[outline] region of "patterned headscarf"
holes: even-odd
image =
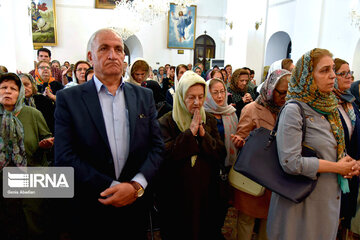
[[[204,87],[204,91],[205,93],[204,98],[206,98],[206,89],[205,87],[206,83],[204,79],[200,76],[194,72],[190,71],[186,71],[181,78],[178,87],[175,92],[174,96],[172,116],[174,120],[181,132],[185,131],[189,128],[192,121],[192,114],[188,110],[184,102],[186,93],[190,87],[196,84],[202,84]],[[206,123],[206,116],[205,111],[202,106],[200,109],[200,114],[203,122]],[[191,158],[192,167],[194,165],[197,157],[196,155]]]
[[[273,113],[277,115],[279,113],[281,106],[276,106],[273,100],[273,93],[275,89],[276,86],[281,78],[287,75],[292,75],[290,74],[292,73],[287,70],[283,69],[280,69],[273,71],[264,82],[264,83],[260,91],[260,94],[255,101],[269,110]]]
[[[355,97],[351,94],[350,89],[346,89],[345,91],[341,91],[338,87],[338,81],[336,78],[335,82],[335,86],[333,91],[338,100],[339,103],[343,108],[349,117],[351,121],[352,126],[355,127],[356,119],[356,117],[352,103],[353,102],[355,101]]]
[[[225,83],[219,79],[212,79],[206,82],[206,88],[208,93],[206,99],[204,103],[204,108],[207,112],[220,115],[222,119],[224,127],[225,145],[227,151],[227,155],[225,161],[225,166],[232,166],[236,160],[237,154],[237,150],[230,138],[230,134],[235,134],[237,129],[238,119],[236,113],[236,109],[232,106],[227,104],[228,99],[228,95],[226,89]],[[225,91],[225,96],[224,103],[221,107],[215,102],[210,92],[209,88],[211,81],[216,81],[222,83],[224,87]]]
[[[26,105],[36,108],[35,100],[34,100],[33,96],[36,92],[37,90],[36,83],[32,75],[24,73],[22,73],[18,76],[21,78],[25,77],[28,78],[32,86],[32,88],[33,94],[28,98],[27,99],[25,95],[25,101],[24,99],[25,105]]]
[[[287,100],[294,99],[305,103],[318,112],[325,115],[330,124],[332,132],[337,142],[337,161],[344,157],[345,149],[344,131],[342,125],[339,113],[337,109],[338,103],[334,93],[324,93],[319,90],[314,80],[313,71],[314,73],[314,61],[313,54],[316,49],[313,49],[302,56],[297,62],[290,81],[288,91]],[[345,193],[349,192],[348,180],[339,175],[338,176],[338,182],[343,192]]]
[[[3,105],[0,103],[1,128],[0,147],[1,150],[0,155],[0,172],[5,167],[11,163],[16,166],[26,166],[27,162],[26,159],[24,141],[24,131],[23,126],[19,119],[15,116],[19,113],[24,105],[25,91],[20,79],[15,73],[9,73],[0,75],[0,79],[10,79],[15,81],[19,81],[21,85],[18,97],[14,107],[14,110],[10,112],[4,109]]]

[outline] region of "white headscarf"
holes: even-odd
[[[186,71],[183,75],[175,92],[174,97],[172,116],[174,120],[181,132],[183,132],[190,128],[190,125],[192,121],[192,114],[188,110],[185,104],[184,99],[185,101],[185,96],[190,87],[196,84],[202,84],[204,87],[204,98],[206,98],[206,82],[202,77],[191,71]],[[202,106],[200,109],[200,114],[203,122],[206,123],[206,116],[205,111]],[[193,167],[197,158],[197,154],[191,157],[191,166]]]

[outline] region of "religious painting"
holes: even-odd
[[[96,8],[113,9],[115,8],[116,4],[115,2],[119,0],[95,0],[95,6]]]
[[[36,2],[34,1],[31,2],[32,31],[33,44],[35,48],[46,46],[56,46],[57,44],[56,16],[55,5],[55,0],[37,0]]]
[[[168,16],[168,48],[189,49],[194,49],[195,41],[196,17],[196,6],[183,7],[179,5],[170,4],[170,8]]]

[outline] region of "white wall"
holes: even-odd
[[[56,59],[62,63],[67,60],[74,64],[76,61],[86,59],[86,51],[88,40],[93,32],[101,28],[111,26],[110,22],[112,10],[106,9],[95,9],[95,0],[56,0],[57,33],[58,45],[52,47],[44,46],[52,50],[52,60]],[[17,69],[27,72],[33,69],[33,61],[36,61],[36,55],[37,51],[32,49],[31,20],[27,9],[30,4],[29,0],[0,0],[0,28],[6,37],[0,37],[0,64],[8,67],[11,72]],[[142,26],[142,28],[136,35],[137,42],[132,49],[132,57],[144,57],[154,69],[167,63],[174,65],[182,63],[188,64],[193,62],[193,50],[189,49],[184,49],[184,54],[178,54],[177,49],[167,49],[167,31],[168,25],[167,18],[162,21],[152,26]],[[221,39],[220,30],[224,29],[225,25],[225,18],[223,17],[226,10],[227,0],[199,0],[197,7],[196,37],[202,35],[206,29],[208,35],[212,37],[216,44],[215,58],[224,59],[224,48],[225,44]],[[140,45],[142,49],[136,48]]]
[[[355,79],[359,80],[360,78],[360,29],[355,27],[350,24],[351,22],[349,14],[353,0],[343,0],[340,5],[337,0],[326,0],[324,6],[324,18],[322,31],[323,32],[319,33],[320,37],[320,46],[328,49],[333,53],[335,57],[341,58],[349,62],[351,70],[355,70]],[[360,6],[360,1],[357,0],[357,1]],[[359,14],[360,7],[359,5],[358,12]]]
[[[350,24],[349,12],[352,0],[251,0],[199,0],[197,11],[196,38],[206,31],[216,42],[216,58],[220,59],[224,58],[226,63],[231,63],[234,68],[247,66],[255,70],[258,82],[265,62],[265,50],[271,36],[279,30],[288,33],[292,41],[292,57],[295,62],[305,52],[315,47],[327,48],[334,53],[334,57],[339,57],[348,61],[355,72],[356,79],[360,79],[360,72],[359,65],[360,61],[359,50],[360,31]],[[63,63],[66,59],[73,63],[78,60],[86,58],[86,45],[91,34],[98,29],[109,25],[109,16],[112,10],[104,9],[95,9],[95,0],[56,0],[58,46],[50,47],[54,58]],[[30,3],[26,0],[0,0],[0,27],[2,34],[0,41],[0,64],[8,67],[10,71],[20,70],[27,71],[33,69],[33,62],[36,58],[36,51],[32,50],[31,35],[31,23],[27,8]],[[193,63],[193,50],[184,49],[184,54],[179,55],[176,49],[167,49],[167,18],[162,21],[152,26],[145,26],[136,35],[142,47],[142,52],[138,49],[134,49],[133,54],[140,55],[149,61],[150,65],[155,68],[166,63],[174,65],[181,63]],[[234,23],[232,31],[225,24],[226,17]],[[262,18],[264,23],[255,31],[255,22]],[[226,29],[225,36],[220,32]]]
[[[26,0],[19,0],[15,1],[7,0],[0,0],[0,27],[1,31],[0,44],[0,65],[6,66],[10,72],[16,72],[16,70],[20,70],[24,72],[30,71],[33,67],[32,37],[31,32],[31,18],[28,14],[28,6],[30,6],[30,2]]]
[[[344,0],[340,1],[336,0],[274,0],[262,1],[228,0],[228,5],[227,18],[233,18],[234,26],[233,31],[227,27],[226,33],[225,54],[225,62],[232,64],[235,68],[245,66],[256,69],[262,70],[264,63],[269,64],[265,50],[268,46],[270,38],[275,33],[281,31],[285,32],[289,35],[292,42],[292,58],[295,62],[306,52],[316,47],[325,48],[329,49],[334,55],[334,57],[339,57],[349,62],[351,67],[355,72],[355,78],[360,80],[360,31],[351,25],[350,12],[352,4],[355,0]],[[258,33],[251,32],[254,22],[253,14],[258,14],[258,18],[263,15],[264,24],[259,28]],[[285,45],[283,49],[287,49],[287,43],[278,43]],[[275,49],[269,50],[273,53],[279,51]],[[259,76],[257,73],[255,77],[259,83]],[[248,32],[244,32],[243,29],[248,29]],[[256,57],[251,57],[256,52]],[[259,47],[262,45],[266,46],[263,48]]]
[[[86,46],[89,38],[93,32],[100,28],[109,26],[112,10],[106,9],[94,9],[95,0],[83,0],[79,1],[67,0],[57,0],[56,2],[58,41],[58,46],[50,47],[54,59],[59,60],[62,64],[66,59],[73,63],[81,59],[86,59]],[[193,50],[188,49],[184,49],[184,54],[178,54],[176,49],[167,49],[167,34],[168,22],[167,18],[162,21],[151,26],[147,25],[143,26],[139,32],[135,34],[142,47],[142,51],[133,48],[131,59],[138,57],[144,57],[154,69],[162,65],[169,63],[175,65],[182,63],[188,64],[193,62]],[[219,1],[215,0],[200,0],[197,7],[196,37],[203,34],[204,30],[216,41],[216,58],[224,58],[224,43],[217,32],[225,27],[223,15],[226,10],[226,0]]]
[[[228,3],[227,13],[226,15],[229,21],[233,23],[233,28],[226,27],[225,64],[232,64],[233,70],[246,66],[255,70],[255,78],[259,83],[262,74],[264,53],[264,43],[266,19],[266,1],[262,0],[254,0],[250,1],[244,0],[229,0]],[[263,21],[258,30],[255,29],[255,22],[262,19]]]
[[[360,80],[360,38],[355,49],[354,54],[352,65],[351,69],[356,73],[354,75],[355,79],[356,80]],[[351,62],[349,62],[350,64],[351,67]]]

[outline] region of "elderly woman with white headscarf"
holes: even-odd
[[[203,106],[206,96],[206,83],[200,76],[191,71],[186,71],[182,77],[174,96],[173,111],[164,115],[159,121],[165,145],[165,159],[160,174],[159,194],[161,227],[162,239],[219,239],[221,233],[219,229],[214,208],[219,202],[219,164],[225,157],[225,148],[217,129],[217,123],[213,116],[205,112]]]

